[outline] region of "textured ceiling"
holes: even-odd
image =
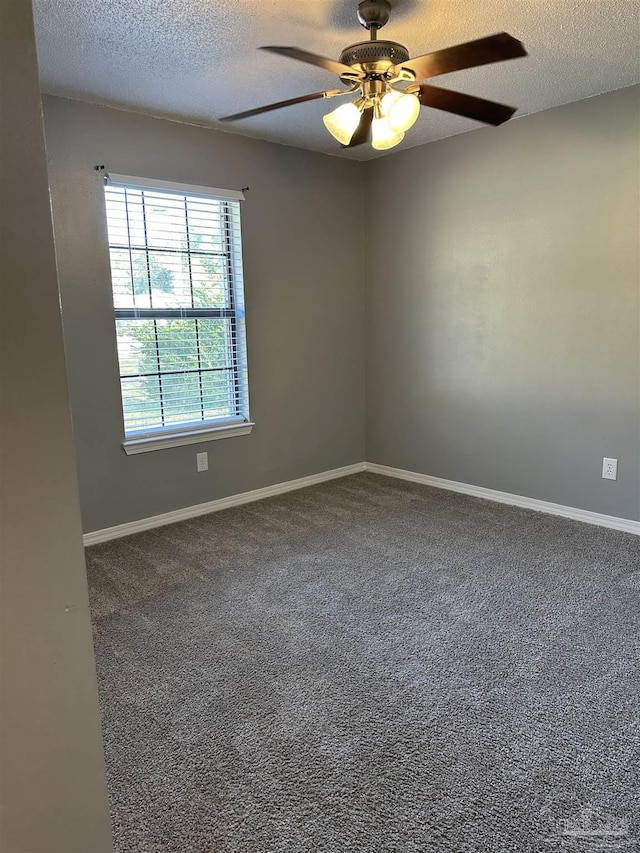
[[[259,45],[293,45],[337,59],[343,47],[368,37],[356,20],[357,0],[103,0],[34,0],[41,80],[45,92],[215,127],[218,116],[340,85],[330,72],[255,50]],[[524,42],[530,57],[433,78],[434,83],[519,107],[518,116],[627,86],[640,81],[638,53],[639,6],[637,0],[392,0],[392,19],[380,35],[406,44],[412,56],[504,30]],[[223,126],[223,130],[358,159],[381,156],[367,145],[343,152],[326,131],[320,117],[342,101],[315,101]],[[425,108],[398,150],[474,129],[477,123]]]

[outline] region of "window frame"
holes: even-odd
[[[175,307],[171,308],[137,307],[116,307],[115,302],[113,270],[111,266],[111,248],[132,252],[132,244],[117,246],[108,238],[110,261],[110,279],[116,334],[118,320],[135,319],[152,319],[156,320],[176,318],[230,319],[233,358],[230,367],[233,372],[234,396],[237,412],[234,416],[166,425],[159,428],[126,431],[124,407],[122,366],[118,355],[118,376],[120,393],[123,434],[122,449],[129,455],[161,449],[250,434],[254,426],[249,417],[246,335],[244,324],[244,290],[242,264],[242,244],[240,226],[232,227],[229,202],[239,202],[245,198],[242,192],[121,175],[104,173],[105,220],[108,225],[106,203],[108,186],[137,191],[163,193],[186,197],[200,197],[220,202],[225,205],[224,222],[225,263],[229,302],[229,307],[217,308]],[[144,252],[154,251],[155,247],[149,247],[145,236]],[[158,365],[158,377],[166,374]],[[191,251],[187,248],[186,255],[191,263]],[[190,372],[203,376],[199,370]]]

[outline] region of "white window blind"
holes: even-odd
[[[227,197],[217,197],[200,187],[189,188],[171,184],[163,188],[136,178],[116,180],[112,177],[105,184],[106,207],[125,434],[125,439],[246,423],[249,419],[241,245],[239,193],[229,193]]]

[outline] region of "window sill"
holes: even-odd
[[[167,434],[157,434],[126,439],[122,444],[123,451],[128,455],[136,454],[174,447],[250,434],[253,428],[254,423],[236,423]]]

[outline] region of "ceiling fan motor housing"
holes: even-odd
[[[394,66],[409,60],[409,53],[406,47],[396,42],[383,40],[360,42],[349,46],[342,51],[339,61],[367,74],[384,74]]]

